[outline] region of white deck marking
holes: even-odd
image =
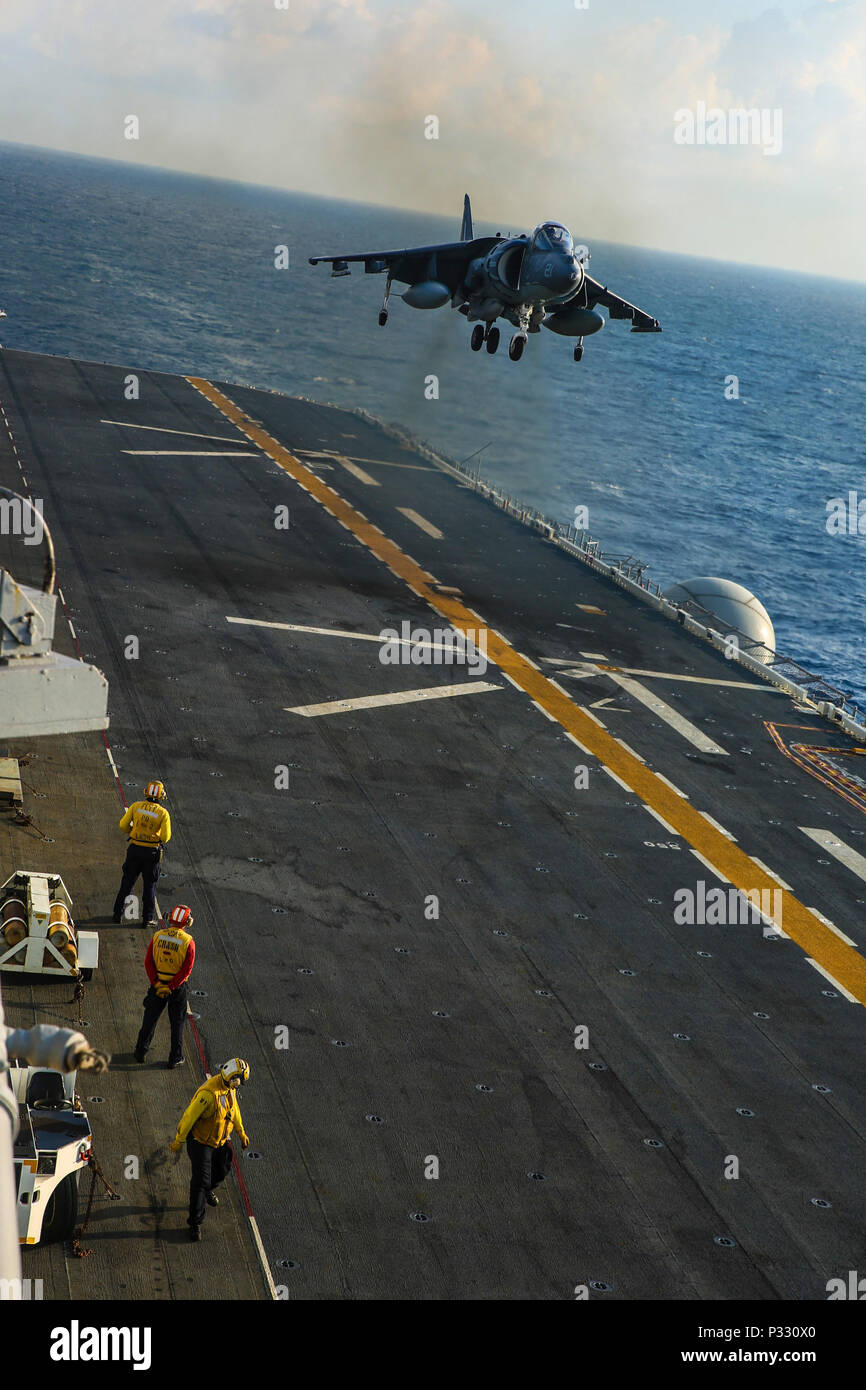
[[[655,776],[664,783],[677,795],[688,802],[689,796],[685,793],[663,774],[656,771]]]
[[[412,471],[428,471],[435,472],[437,470],[429,466],[367,458],[355,456],[348,456],[356,463],[364,463],[373,465],[400,468]]]
[[[602,765],[604,771],[625,791],[631,795],[631,788],[610,768],[605,765]],[[568,735],[569,738],[574,736]]]
[[[380,483],[364,470],[344,456],[338,454],[335,459],[344,469],[364,484],[372,486],[380,486]]]
[[[663,672],[640,668],[617,667],[617,671],[627,675],[635,675],[678,682],[703,684],[722,687],[733,687],[750,690],[769,691],[779,693],[785,693],[766,683],[752,683],[738,680],[723,678],[694,676],[681,673]]]
[[[727,755],[726,750],[704,734],[701,730],[643,685],[629,677],[607,671],[602,673],[650,710],[699,750],[708,753]]]
[[[699,813],[724,836],[729,840],[736,843],[736,837],[717,821],[714,817],[704,810]]]
[[[764,872],[771,878],[778,883],[781,888],[788,892],[793,892],[791,886],[779,875],[756,856],[751,857],[756,866]]]
[[[398,511],[422,530],[435,539],[439,539],[443,538],[443,532],[411,508],[407,508],[397,507]]]
[[[731,880],[727,877],[708,860],[703,854],[693,847],[690,847],[690,852],[712,873],[723,883],[729,884]]]
[[[149,430],[155,432],[164,432],[194,438],[213,440],[221,442],[244,443],[248,441],[242,437],[238,438],[206,434],[183,430],[170,429],[163,427],[102,419],[100,423],[110,424],[125,428]]]
[[[808,909],[814,913],[822,922],[848,945],[859,949],[858,943],[854,941],[848,936],[830,919],[818,909],[813,907]]]
[[[558,722],[553,715],[552,715],[533,699],[531,702],[538,711],[552,722]]]
[[[754,683],[738,680],[723,678],[693,676],[681,673],[657,671],[644,668],[634,668],[619,666],[614,662],[610,662],[616,673],[680,682],[702,684],[721,687],[732,687],[746,690],[775,691],[777,688],[763,682]],[[581,652],[582,657],[593,659],[591,667],[587,667],[587,663],[569,659],[544,657],[543,661],[548,664],[574,668],[563,673],[579,678],[598,673],[597,662],[608,663],[608,658],[600,654]],[[609,670],[602,669],[600,674],[611,674]]]
[[[284,707],[286,711],[307,717],[337,714],[363,709],[370,709],[434,699],[476,694],[499,690],[504,687],[481,681],[469,681],[458,685],[440,686],[322,703],[296,707]]]
[[[276,1301],[277,1294],[265,1253],[258,1226],[254,1216],[250,1213],[249,1220],[261,1267],[267,1282],[271,1298]]]
[[[588,707],[579,707],[582,712],[601,728],[606,730],[606,726],[596,715],[592,713],[592,709]]]
[[[644,809],[660,823],[667,833],[678,838],[678,832],[670,826],[668,822],[652,807],[645,803],[642,803]]]
[[[843,986],[821,965],[814,958],[806,957],[807,961],[811,965],[840,993],[850,1002],[854,1003],[858,1003],[856,996],[851,993]]]
[[[141,450],[123,449],[122,453],[135,456],[204,457],[260,457],[259,451],[242,450],[220,451],[188,450]]]
[[[395,644],[424,649],[452,652],[455,648],[451,644],[383,636],[379,634],[371,634],[273,621],[248,619],[226,615],[226,621],[236,625],[243,625],[310,634],[374,642],[380,645]],[[477,651],[475,644],[454,629],[448,627],[445,632],[454,634],[455,638],[459,639],[461,651],[471,658]]]
[[[646,761],[644,757],[631,747],[622,739],[615,736],[617,742],[623,749],[640,762],[645,764]]]
[[[800,831],[830,854],[857,876],[866,882],[866,858],[842,841],[831,831],[821,828],[813,828],[799,827]]]

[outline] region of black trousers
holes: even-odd
[[[137,880],[141,875],[143,888],[142,919],[145,923],[155,919],[155,888],[160,875],[160,848],[140,845],[130,842],[123,867],[121,886],[114,904],[113,916],[118,919],[122,917],[125,902]]]
[[[165,997],[160,997],[152,985],[144,999],[144,1015],[135,1050],[143,1055],[146,1054],[153,1040],[156,1025],[167,1005],[171,1030],[171,1044],[168,1062],[180,1062],[183,1058],[183,1032],[187,1011],[187,983],[184,982]]]
[[[203,1223],[206,1211],[206,1194],[224,1181],[232,1167],[233,1150],[230,1142],[226,1141],[221,1147],[217,1148],[201,1143],[190,1134],[185,1141],[191,1164],[190,1198],[188,1225],[199,1225]]]

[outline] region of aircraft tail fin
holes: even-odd
[[[473,238],[473,228],[471,207],[469,195],[465,193],[460,237],[461,241],[471,241]]]

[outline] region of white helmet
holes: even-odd
[[[249,1079],[250,1071],[248,1063],[243,1059],[236,1057],[223,1064],[220,1068],[220,1075],[225,1083],[232,1089],[237,1089]]]

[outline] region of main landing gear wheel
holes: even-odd
[[[487,333],[486,342],[486,349],[489,354],[494,354],[498,348],[500,340],[500,332],[499,328],[495,326],[491,326]]]
[[[470,346],[472,350],[476,352],[480,350],[484,341],[485,331],[483,325],[477,323],[473,328],[470,340]]]
[[[389,313],[387,309],[383,309],[379,311],[378,320],[379,327],[383,327],[388,323]]]
[[[527,339],[525,334],[521,333],[517,333],[511,338],[508,350],[511,361],[518,361],[522,356]]]

